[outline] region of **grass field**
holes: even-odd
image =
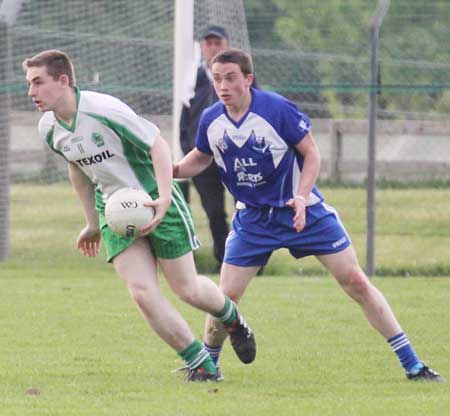
[[[415,188],[413,189],[382,189],[377,192],[376,247],[376,257],[377,275],[396,276],[450,276],[450,258],[448,249],[450,245],[450,201],[447,188]],[[55,257],[64,259],[64,263],[80,265],[80,257],[73,249],[75,237],[82,226],[81,207],[69,185],[40,186],[32,184],[13,186],[12,191],[12,207],[11,211],[12,233],[11,237],[12,243],[10,266],[22,267],[24,261],[29,264],[55,263]],[[365,190],[361,188],[321,188],[328,202],[338,209],[342,220],[350,234],[361,263],[365,264],[366,226]],[[266,274],[293,274],[303,276],[325,274],[322,267],[313,257],[298,262],[291,258],[287,251],[281,250],[272,256],[266,270]],[[214,266],[211,256],[211,240],[204,213],[199,206],[194,194],[193,207],[196,226],[203,246],[196,254],[199,269],[203,272],[211,271]],[[103,258],[95,261],[99,267],[103,267]],[[228,213],[234,211],[230,199]]]
[[[0,265],[0,326],[0,416],[53,415],[101,416],[144,415],[410,415],[423,414],[440,416],[450,414],[450,383],[435,385],[408,382],[404,377],[398,362],[383,339],[369,327],[358,307],[345,296],[332,279],[310,273],[320,269],[314,262],[289,262],[284,252],[272,258],[267,272],[278,272],[255,279],[241,305],[257,336],[258,356],[254,364],[245,366],[239,362],[227,343],[221,362],[226,381],[219,384],[191,385],[169,371],[182,364],[175,354],[150,332],[111,267],[104,264],[103,259],[86,260],[72,248],[81,223],[80,208],[71,189],[60,185],[42,187],[29,185],[12,187],[12,247],[10,259]],[[425,270],[448,270],[448,221],[450,209],[447,192],[436,190],[386,191],[379,192],[379,257],[386,270]],[[450,380],[450,310],[448,306],[450,279],[443,277],[380,277],[373,280],[388,298],[420,356]],[[364,191],[356,189],[326,189],[325,194],[339,210],[356,245],[364,245]],[[163,283],[164,291],[176,304],[200,337],[204,315],[176,301]],[[431,215],[426,208],[432,200],[439,208]],[[207,243],[206,227],[200,223],[200,231]],[[439,263],[439,269],[425,268]],[[207,246],[200,259],[210,250]]]

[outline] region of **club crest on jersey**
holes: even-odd
[[[255,136],[255,147],[261,149],[265,147],[265,139],[266,138],[262,137]]]
[[[305,133],[305,134],[309,132],[310,128],[309,122],[308,124],[304,119],[301,119],[298,125],[299,130]]]
[[[273,160],[273,156],[270,150],[270,143],[268,144],[264,136],[256,136],[254,129],[248,136],[241,134],[230,136],[225,129],[222,138],[218,138],[216,146],[222,158],[223,164],[222,168],[227,172],[234,172],[233,186],[240,187],[256,188],[267,183],[266,176],[272,175],[275,168]]]
[[[103,137],[100,133],[93,132],[95,133],[92,133],[91,138],[92,142],[98,146],[96,147],[100,147],[105,145]]]

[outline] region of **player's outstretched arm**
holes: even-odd
[[[93,257],[98,253],[100,245],[100,232],[99,228],[98,215],[95,209],[95,194],[93,185],[89,178],[73,163],[69,163],[68,168],[69,176],[74,188],[78,195],[82,204],[86,225],[81,231],[77,240],[77,248],[85,255],[89,257]]]
[[[302,155],[304,160],[301,175],[301,177],[297,194],[302,195],[307,199],[318,178],[320,171],[320,167],[321,161],[319,149],[311,133],[308,133],[295,147],[296,151]]]
[[[195,148],[187,154],[181,161],[173,165],[173,176],[176,178],[188,178],[196,176],[208,167],[211,163],[214,157],[200,151],[196,148]]]
[[[308,133],[295,147],[296,151],[302,155],[304,160],[300,181],[297,191],[293,198],[287,201],[286,205],[294,209],[295,213],[293,227],[299,232],[304,228],[306,220],[306,206],[309,195],[319,175],[320,169],[320,153],[316,143],[311,133]]]

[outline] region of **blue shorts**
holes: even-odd
[[[299,258],[311,255],[322,255],[340,252],[350,245],[351,241],[335,209],[325,203],[321,202],[306,208],[306,226],[301,232],[297,232],[293,226],[294,209],[290,208],[244,208],[236,212],[232,222],[232,229],[226,241],[225,255],[224,262],[234,265],[246,267],[251,266],[261,266],[266,264],[274,250],[286,247],[295,258]]]

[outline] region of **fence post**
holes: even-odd
[[[7,259],[9,248],[9,207],[10,203],[9,190],[9,157],[10,153],[9,149],[10,133],[10,105],[8,87],[8,65],[9,61],[8,46],[8,27],[5,19],[0,14],[0,262]]]
[[[383,20],[389,6],[389,0],[380,0],[370,26],[370,50],[369,54],[370,62],[370,79],[369,102],[368,108],[369,116],[368,149],[367,196],[367,232],[366,255],[366,272],[368,276],[373,276],[375,272],[375,216],[376,200],[375,196],[376,184],[376,130],[377,108],[378,80],[378,51],[379,31]]]
[[[342,173],[341,169],[342,163],[342,133],[339,122],[333,121],[331,131],[331,144],[330,167],[330,180],[335,183],[341,183],[342,179]]]

